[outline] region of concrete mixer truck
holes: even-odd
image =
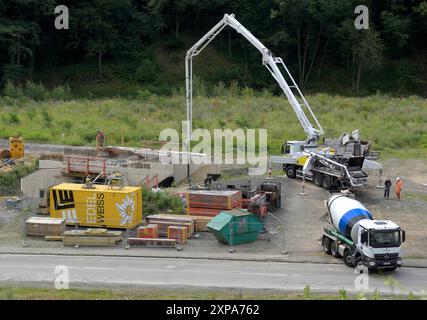
[[[330,197],[326,203],[329,217],[329,226],[324,228],[322,239],[322,246],[324,252],[338,258],[343,257],[345,264],[350,267],[354,267],[364,265],[370,270],[381,269],[394,270],[398,267],[402,267],[402,254],[401,245],[405,240],[405,232],[395,223],[389,220],[374,220],[371,214],[361,203],[342,194],[335,194]]]

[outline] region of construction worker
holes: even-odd
[[[392,185],[391,179],[389,177],[384,183],[384,198],[389,199],[390,190]]]
[[[96,146],[97,150],[98,150],[103,147],[104,147],[104,145],[105,137],[103,132],[98,130],[96,136]]]
[[[398,177],[396,178],[395,191],[397,199],[398,200],[400,201],[401,199],[401,193],[403,186],[403,181]]]

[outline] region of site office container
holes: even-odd
[[[75,225],[77,222],[79,226],[116,228],[124,229],[128,228],[130,229],[134,228],[142,223],[142,187],[125,187],[122,189],[112,189],[105,185],[93,185],[93,188],[84,188],[84,185],[68,183],[64,183],[50,188],[50,217],[61,218],[66,220],[67,225]]]

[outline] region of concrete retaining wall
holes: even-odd
[[[54,160],[39,160],[39,170],[21,179],[21,189],[24,195],[30,197],[39,198],[41,190],[47,190],[51,187],[64,182],[72,182],[72,179],[63,175],[61,171],[64,166],[63,162]],[[174,183],[178,184],[186,181],[187,177],[187,165],[183,164],[177,165],[165,165],[158,162],[150,162],[146,168],[117,167],[107,171],[117,171],[121,173],[125,176],[128,185],[133,186],[140,185],[147,175],[152,179],[157,173],[158,177],[158,183],[169,177],[174,177]],[[207,174],[217,174],[221,172],[221,166],[215,165],[197,165],[193,164],[189,167],[191,168],[192,182],[203,182],[206,178]]]

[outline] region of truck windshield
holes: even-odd
[[[370,245],[373,247],[395,247],[400,246],[401,242],[400,237],[400,232],[398,231],[373,231],[375,232],[370,232]]]

